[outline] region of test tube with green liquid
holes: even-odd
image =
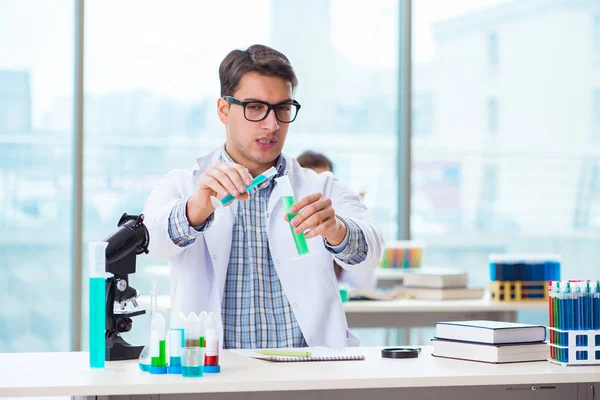
[[[287,216],[294,241],[299,256],[305,255],[309,253],[308,246],[305,237],[304,232],[299,233],[295,233],[294,227],[291,223],[292,219],[297,215],[290,212],[290,209],[295,202],[292,187],[287,175],[275,179],[280,188],[281,196],[285,211]]]
[[[107,242],[90,242],[88,246],[89,268],[89,341],[90,367],[95,368],[105,368],[105,337],[106,333],[105,296],[106,285],[105,281],[106,273],[106,254]]]
[[[150,353],[151,363],[149,372],[152,374],[167,374],[166,345],[166,322],[161,313],[156,310],[153,313],[151,321],[150,344]],[[156,307],[156,287],[154,286],[151,293],[152,301],[154,305],[153,307]]]
[[[277,174],[277,171],[275,167],[272,167],[267,170],[253,179],[251,184],[246,187],[246,193],[253,189],[260,184],[264,182],[269,178]],[[222,208],[232,202],[235,198],[231,193],[219,200],[212,195],[210,199],[213,206],[216,209]]]

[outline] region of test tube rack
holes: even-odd
[[[489,286],[490,298],[493,301],[504,301],[508,302],[513,301],[548,301],[548,281],[491,281]]]
[[[549,341],[548,345],[557,349],[568,350],[567,362],[563,362],[551,357],[547,360],[553,363],[565,366],[574,365],[600,365],[600,330],[562,330],[551,327],[546,328],[560,334],[568,334],[568,346],[563,346],[553,343],[553,341],[558,341],[559,334],[554,334],[554,340]]]
[[[406,269],[421,268],[423,255],[423,246],[416,243],[412,243],[408,241],[396,241],[388,244],[384,250],[383,256],[380,264],[380,268],[391,269]]]

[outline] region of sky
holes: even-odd
[[[291,1],[287,0],[231,0],[227,2],[183,0],[86,0],[85,61],[85,94],[101,95],[145,88],[158,96],[168,96],[183,102],[195,101],[201,96],[217,93],[218,88],[217,68],[227,52],[234,48],[243,48],[254,43],[269,43],[271,1]],[[27,69],[31,71],[34,126],[38,125],[43,115],[58,98],[71,96],[73,91],[73,0],[0,0],[0,70]],[[396,67],[398,54],[386,49],[397,48],[398,0],[331,0],[331,35],[336,52],[358,66],[367,68]],[[431,34],[431,27],[435,22],[508,1],[506,0],[414,0],[413,5],[413,62],[430,62],[435,54],[435,46]]]

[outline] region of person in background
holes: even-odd
[[[311,169],[319,174],[323,172],[334,172],[333,163],[325,155],[313,151],[307,150],[297,157],[297,160],[301,167]]]
[[[343,269],[340,265],[336,263],[334,258],[333,264],[334,270],[339,284],[346,285],[351,289],[371,290],[375,290],[375,278],[373,269],[367,269],[348,271]],[[332,161],[323,154],[309,150],[307,150],[296,158],[301,167],[311,169],[320,174],[325,172],[334,173],[334,168]],[[361,198],[363,197],[361,192]]]

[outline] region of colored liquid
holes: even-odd
[[[555,328],[554,323],[554,299],[552,291],[550,291],[550,295],[548,298],[549,321],[549,323],[551,328]],[[554,331],[549,331],[548,333],[550,341],[550,343],[554,343]],[[550,347],[550,357],[554,359],[554,347]]]
[[[219,365],[219,358],[217,354],[217,356],[213,356],[205,355],[205,364],[203,365],[210,366],[215,366]]]
[[[419,247],[412,247],[410,248],[385,248],[383,258],[382,256],[381,268],[399,268],[403,269],[412,268],[417,268],[421,267],[422,251]]]
[[[267,178],[261,174],[252,180],[252,184],[247,186],[246,187],[246,192],[247,192],[266,180]],[[222,205],[226,205],[235,199],[235,198],[232,194],[228,194],[228,195],[221,199],[220,201]]]
[[[166,341],[164,340],[160,340],[159,343],[159,356],[157,357],[151,357],[151,366],[156,367],[163,367],[167,365],[166,360]]]
[[[89,339],[90,361],[90,367],[95,368],[105,368],[105,351],[106,346],[105,341],[106,329],[105,320],[106,322],[105,307],[105,292],[106,288],[105,279],[96,277],[97,278],[89,278]]]
[[[348,301],[348,291],[345,289],[340,289],[339,291],[340,293],[341,301],[344,303]]]
[[[218,340],[208,340],[206,343],[205,353],[204,360],[204,366],[219,366],[219,347]]]
[[[593,329],[598,330],[600,329],[600,298],[598,293],[594,293],[594,297],[592,300],[593,304],[592,305],[592,312],[593,320],[592,324],[595,325]]]
[[[203,375],[203,366],[191,367],[183,366],[182,369],[182,376],[185,377],[202,377]]]
[[[148,364],[139,364],[140,370],[144,372],[149,372],[150,368],[150,365]]]
[[[545,262],[528,262],[524,263],[518,262],[490,262],[490,281],[524,281],[528,282],[535,281],[551,281],[559,279],[560,271],[560,263],[551,261]]]
[[[599,331],[600,313],[600,296],[595,292],[598,282],[572,281],[559,281],[559,289],[550,290],[549,309],[549,325],[565,332],[550,332],[550,342],[562,347],[550,349],[551,357],[559,362],[568,363],[580,360],[594,359],[594,355],[587,350],[575,351],[572,357],[569,353],[569,334],[576,335],[578,331]],[[600,335],[592,336],[591,343],[588,335],[578,335],[575,340],[575,346],[582,347],[600,345]]]
[[[295,228],[290,223],[290,227],[295,244],[299,255],[304,255],[309,253],[308,246],[303,232],[296,234],[294,231]],[[294,197],[292,196],[283,196],[282,199],[287,216],[289,222],[298,214],[293,214],[289,212],[289,210],[295,202]]]
[[[169,366],[180,366],[182,365],[181,358],[182,357],[170,357],[170,358]]]

